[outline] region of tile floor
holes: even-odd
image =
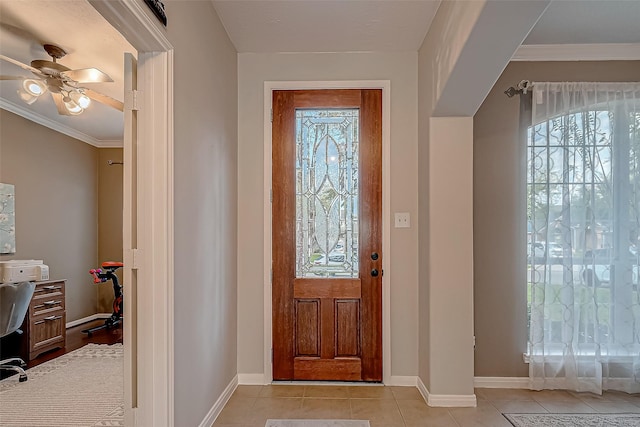
[[[214,427],[264,426],[268,418],[312,419],[365,419],[370,421],[371,427],[467,427],[472,426],[513,427],[500,413],[538,413],[627,412],[640,413],[640,395],[631,395],[615,392],[606,392],[601,396],[563,391],[534,391],[515,389],[476,389],[478,406],[474,408],[428,408],[416,387],[292,385],[268,385],[264,386],[239,386],[215,422]]]

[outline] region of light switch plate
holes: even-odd
[[[395,213],[395,228],[410,228],[410,214],[407,212],[399,212]]]

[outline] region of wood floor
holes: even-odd
[[[37,358],[27,362],[27,368],[31,368],[82,347],[89,343],[104,344],[109,344],[122,343],[123,334],[122,325],[112,329],[104,329],[94,332],[91,337],[81,331],[86,329],[104,324],[104,320],[96,320],[66,330],[66,345],[64,349],[55,349],[45,353],[40,354]],[[1,370],[0,379],[14,374],[12,371]],[[9,354],[3,354],[2,357],[9,357]],[[3,349],[2,353],[6,353],[7,349]],[[11,337],[14,340],[21,337]]]
[[[97,320],[67,329],[66,334],[66,345],[64,349],[53,350],[40,355],[35,359],[27,363],[27,368],[33,367],[82,347],[89,343],[104,344],[109,344],[122,343],[123,334],[122,325],[112,329],[104,329],[94,332],[91,337],[81,331],[86,329],[104,324],[104,320]]]

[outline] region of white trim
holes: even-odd
[[[391,148],[391,84],[390,79],[376,82],[382,90],[382,196],[382,287],[382,315],[383,321],[382,330],[383,352],[383,383],[391,382],[391,301],[390,287],[392,274],[390,267],[391,257],[391,206],[390,202],[391,186]],[[416,341],[418,337],[416,332]]]
[[[418,383],[418,376],[389,376],[387,380],[383,383],[387,386],[411,386],[416,387]]]
[[[591,61],[614,60],[636,60],[640,59],[640,43],[619,43],[617,44],[566,44],[544,45],[521,45],[510,60],[514,61]]]
[[[272,233],[271,196],[272,158],[272,128],[271,115],[273,83],[264,82],[264,106],[263,110],[264,138],[263,162],[264,166],[263,189],[263,199],[264,207],[263,211],[264,233],[263,245],[264,261],[263,269],[264,309],[264,348],[263,357],[264,379],[266,383],[270,383],[273,379],[272,364],[272,290],[271,286],[272,264],[272,241],[271,237]]]
[[[173,216],[173,90],[172,80],[173,51],[158,53],[138,54],[138,82],[142,95],[142,107],[138,114],[138,240],[139,265],[138,272],[138,392],[138,401],[148,406],[147,420],[141,420],[140,425],[174,426],[174,338],[174,292],[173,271],[174,265],[173,242],[174,225]]]
[[[236,389],[239,383],[239,376],[235,376],[225,389],[221,395],[209,411],[203,420],[198,427],[208,427],[212,426],[223,409],[231,397],[233,393]]]
[[[477,407],[477,400],[475,394],[469,395],[437,395],[430,393],[419,376],[417,380],[418,382],[417,387],[423,398],[427,404],[432,407]]]
[[[243,385],[264,385],[270,383],[265,381],[265,375],[260,373],[258,374],[246,374],[238,373],[237,380],[238,384]]]
[[[106,319],[110,317],[112,313],[99,313],[88,316],[66,323],[65,327],[67,329],[86,323],[96,320],[101,319]]]
[[[490,388],[513,389],[529,389],[529,377],[474,377],[474,388]]]
[[[138,206],[137,230],[138,234],[137,261],[138,304],[136,308],[137,377],[125,376],[125,389],[133,389],[136,385],[137,399],[125,407],[125,422],[129,425],[174,427],[174,227],[173,208],[174,198],[173,175],[174,120],[173,83],[173,48],[165,34],[150,17],[141,2],[129,0],[89,0],[96,10],[138,50],[138,85],[141,109],[138,113],[138,181],[137,186]],[[126,259],[125,268],[131,275],[133,248],[124,248]]]
[[[429,393],[429,392],[425,385],[420,377],[417,377],[417,387],[425,402],[426,403],[428,403]]]
[[[477,400],[475,394],[469,395],[441,395],[429,394],[427,404],[432,407],[477,407]]]
[[[391,329],[390,306],[390,287],[391,279],[390,260],[391,256],[390,243],[390,127],[391,85],[390,80],[355,80],[351,81],[264,81],[264,145],[263,155],[264,161],[264,192],[263,196],[264,200],[264,244],[263,248],[264,256],[263,274],[264,292],[264,378],[267,384],[272,381],[272,364],[271,360],[272,332],[271,269],[272,254],[271,245],[272,228],[271,223],[271,175],[272,171],[271,158],[272,147],[271,108],[273,90],[343,89],[382,89],[382,183],[383,187],[382,202],[382,260],[383,268],[382,287],[383,321],[382,330],[383,352],[383,383],[387,383],[391,376],[391,346],[390,333]]]
[[[96,147],[101,148],[105,148],[122,147],[123,143],[122,140],[100,140],[92,136],[86,134],[68,126],[50,119],[24,107],[2,98],[0,98],[0,108],[13,113],[33,122]]]
[[[99,145],[96,146],[99,148],[123,148],[123,140],[99,140]]]
[[[129,0],[88,0],[91,5],[107,19],[127,40],[139,52],[160,52],[173,50],[173,47],[167,38],[165,32],[158,27],[155,22],[147,13],[141,2]]]

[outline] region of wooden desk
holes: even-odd
[[[22,337],[21,353],[26,362],[32,360],[42,353],[57,348],[64,348],[66,343],[65,280],[50,280],[46,281],[36,282],[36,287],[26,316],[21,328],[24,333]]]

